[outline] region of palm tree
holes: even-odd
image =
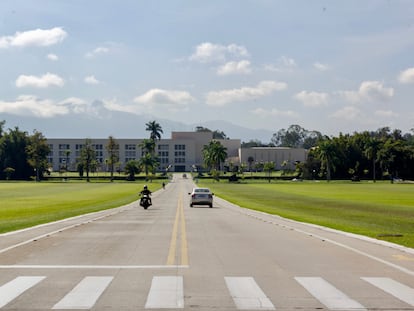
[[[146,131],[149,131],[150,133],[150,139],[155,140],[153,141],[159,140],[161,139],[161,135],[163,132],[162,128],[159,123],[158,123],[155,121],[151,121],[147,123],[146,124]]]
[[[149,170],[154,171],[159,164],[159,162],[157,158],[152,156],[150,153],[146,153],[143,157],[140,158],[139,162],[139,166],[144,168],[146,176],[147,180],[148,178]]]
[[[376,163],[378,159],[378,155],[377,154],[380,149],[381,141],[374,137],[371,137],[366,143],[364,147],[365,147],[364,153],[368,160],[372,160],[373,170],[373,181],[376,182]]]
[[[204,146],[203,148],[203,152],[204,162],[206,167],[213,167],[217,170],[220,170],[220,166],[222,162],[226,159],[227,155],[226,149],[219,141],[215,140],[211,140],[209,144]]]
[[[152,139],[143,139],[141,143],[140,142],[139,147],[143,150],[144,154],[154,154],[155,150],[155,141]]]
[[[140,171],[138,162],[133,160],[129,160],[125,165],[125,167],[124,169],[126,174],[128,175],[127,180],[131,181],[135,180],[135,174],[139,173]]]
[[[332,140],[326,137],[326,139],[321,141],[318,146],[317,149],[322,166],[326,167],[327,173],[327,181],[329,182],[331,179],[331,169],[334,170],[335,168],[334,164],[335,158],[335,152],[336,150],[334,144]]]

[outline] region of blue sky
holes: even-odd
[[[386,125],[407,132],[414,127],[414,0],[366,0],[322,1],[314,0],[272,1],[268,0],[150,1],[93,1],[1,0],[0,6],[0,120],[6,120],[6,125],[40,129],[54,119],[70,123],[78,116],[111,121],[112,132],[123,123],[122,115],[145,117],[149,120],[166,119],[193,125],[213,120],[224,120],[244,127],[276,131],[294,124],[330,135],[377,129]],[[68,131],[60,134],[71,138],[69,125]],[[10,124],[20,119],[26,124]]]

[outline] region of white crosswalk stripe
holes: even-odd
[[[260,288],[252,277],[225,277],[226,284],[229,291],[237,308],[241,310],[275,310],[274,306],[270,300]]]
[[[404,302],[414,307],[414,289],[393,280],[389,278],[375,277],[362,277],[362,279],[390,294]]]
[[[149,309],[158,308],[171,308],[175,309],[180,308],[184,308],[183,280],[183,277],[179,276],[155,276],[152,280],[151,288],[146,301],[145,308]]]
[[[1,308],[19,296],[24,292],[35,285],[42,281],[46,277],[42,276],[20,276],[0,287],[0,308]]]
[[[92,309],[100,298],[108,288],[114,278],[113,276],[87,276],[63,297],[56,298],[53,309]],[[224,282],[228,290],[229,297],[233,300],[235,308],[239,310],[275,310],[273,303],[264,292],[253,277],[224,277]],[[146,298],[145,309],[181,309],[185,308],[184,293],[184,283],[183,276],[153,276],[148,294]],[[294,277],[296,281],[317,300],[329,310],[365,310],[370,309],[350,297],[321,277]],[[398,299],[409,306],[414,306],[414,289],[387,277],[361,277],[362,280],[377,288],[381,289],[384,293],[377,291],[377,296],[364,298],[379,298],[385,295],[389,295]],[[20,302],[24,302],[25,292],[34,287],[44,280],[46,276],[20,276],[2,285],[0,283],[0,308],[4,307],[15,300],[19,303],[18,297],[21,296]],[[200,297],[206,297],[204,292]],[[305,308],[301,304],[298,308]],[[36,295],[31,297],[36,300]],[[193,298],[198,297],[193,294]],[[267,294],[276,294],[272,292]],[[46,309],[52,307],[49,305]]]
[[[350,298],[345,294],[326,281],[322,278],[318,277],[295,277],[296,281],[300,283],[304,288],[324,305],[329,309],[334,310],[366,310],[366,308],[356,301]]]
[[[52,308],[55,309],[88,309],[94,306],[94,305],[103,292],[112,281],[113,277],[96,277],[90,276],[84,278],[80,283]]]

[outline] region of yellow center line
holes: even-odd
[[[171,238],[169,251],[167,261],[167,265],[173,265],[175,264],[177,245],[178,231],[180,228],[181,242],[181,265],[188,265],[188,249],[187,240],[186,227],[184,213],[183,201],[182,192],[181,192],[178,200],[176,214]],[[181,223],[181,226],[178,225]]]
[[[181,213],[181,265],[188,265],[188,248],[187,243],[186,224],[184,214],[184,209],[182,199],[181,201],[181,209],[180,207]]]

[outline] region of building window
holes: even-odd
[[[159,146],[158,144],[158,149],[159,151],[164,150],[169,150],[169,145],[167,144],[160,144]]]
[[[136,150],[136,145],[134,144],[125,144],[125,150]]]
[[[179,157],[175,158],[175,163],[185,163],[185,158],[182,158]]]
[[[184,144],[176,144],[174,147],[175,150],[185,150],[186,149]]]
[[[70,145],[68,144],[59,144],[59,150],[66,150],[70,149]]]

